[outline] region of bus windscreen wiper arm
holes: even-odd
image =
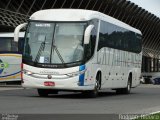
[[[45,37],[45,41],[41,43],[40,47],[36,56],[35,61],[36,62],[39,60],[40,56],[42,53],[43,50],[44,52],[46,39]]]
[[[65,65],[65,62],[61,55],[59,51],[55,45],[53,45],[54,48],[59,58],[64,65]]]

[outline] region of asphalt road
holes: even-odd
[[[40,97],[38,95],[36,90],[32,89],[23,89],[17,88],[1,89],[4,87],[0,87],[0,113],[19,114],[135,114],[139,113],[144,114],[153,112],[158,111],[160,111],[160,86],[148,85],[142,85],[138,87],[133,89],[132,88],[132,93],[128,95],[118,95],[113,91],[107,91],[101,92],[97,98],[89,98],[83,97],[80,93],[62,92],[61,92],[57,95],[52,95],[46,98]]]

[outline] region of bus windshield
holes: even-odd
[[[60,64],[64,64],[76,62],[84,60],[83,59],[84,50],[83,43],[84,31],[87,23],[78,23],[80,22],[72,23],[67,23],[47,22],[37,22],[31,21],[28,26],[27,31],[25,37],[25,42],[23,55],[23,59],[37,63]]]

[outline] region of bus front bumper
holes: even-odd
[[[39,79],[26,75],[23,76],[23,81],[22,86],[25,88],[29,88],[44,89],[49,89],[64,90],[82,91],[87,90],[93,90],[94,88],[94,84],[88,84],[84,85],[86,84],[81,85],[79,81],[79,76],[75,76],[70,78],[64,79],[40,79],[39,77]],[[45,82],[49,82],[54,83],[54,85],[48,86],[45,85]]]

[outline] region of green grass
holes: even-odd
[[[160,120],[160,113],[156,113],[156,114],[144,116],[140,117],[137,119],[134,120]]]

